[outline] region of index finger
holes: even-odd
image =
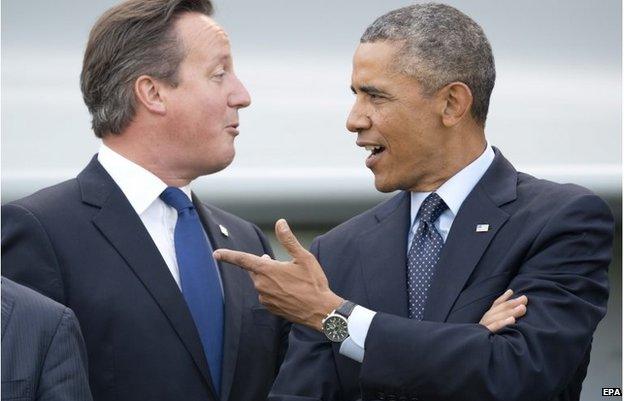
[[[513,290],[511,289],[507,289],[504,293],[493,302],[492,307],[496,306],[508,300],[513,294]]]
[[[255,273],[259,273],[262,269],[263,264],[266,260],[266,259],[255,255],[243,252],[226,249],[220,249],[213,252],[215,259],[219,261],[222,261],[236,265],[248,271]]]

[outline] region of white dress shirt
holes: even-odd
[[[475,160],[448,180],[439,188],[435,191],[444,201],[448,207],[433,224],[445,242],[453,222],[463,202],[490,166],[495,156],[492,148],[487,144],[484,152]],[[371,323],[376,312],[358,305],[354,309],[348,319],[348,329],[350,336],[341,344],[340,353],[359,362],[363,362],[365,341]],[[430,192],[411,192],[410,218],[411,224],[407,239],[408,243],[408,251],[421,219],[417,215],[421,205]]]
[[[177,285],[181,288],[179,270],[175,252],[174,231],[178,216],[177,211],[160,199],[159,195],[168,187],[162,180],[149,171],[119,154],[102,143],[98,153],[98,160],[122,191],[132,207],[138,215],[150,235],[171,273]],[[191,192],[190,185],[179,188],[191,199]]]

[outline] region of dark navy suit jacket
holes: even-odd
[[[361,364],[339,354],[339,345],[330,343],[318,332],[296,325],[292,329],[290,347],[271,394],[272,400],[460,400],[464,401],[503,400],[535,401],[544,400],[578,400],[588,363],[593,331],[606,312],[608,293],[607,268],[611,259],[613,219],[607,204],[588,190],[572,184],[560,185],[520,173],[495,149],[496,155],[492,165],[465,200],[455,218],[443,249],[430,290],[423,321],[408,320],[406,280],[406,244],[410,215],[410,195],[405,191],[314,240],[312,251],[326,271],[331,289],[341,296],[378,312],[373,319],[366,339],[364,360]],[[477,323],[493,302],[507,288],[528,296],[528,312],[517,323],[493,334]],[[478,224],[489,224],[489,232],[475,232]]]
[[[76,178],[46,189],[2,207],[2,262],[4,275],[33,288],[73,309],[81,325],[88,352],[91,390],[96,401],[181,400],[190,401],[199,400],[247,401],[265,399],[285,352],[288,326],[259,304],[257,293],[247,272],[224,263],[219,266],[225,294],[225,326],[221,393],[214,390],[198,333],[180,290],[146,229],[118,186],[95,158]],[[214,248],[231,248],[260,255],[272,253],[267,240],[257,227],[239,218],[194,199],[194,203]],[[221,234],[219,224],[228,228],[229,236]]]
[[[86,350],[77,320],[70,309],[30,289],[2,277],[1,327],[2,337],[2,386],[0,390],[2,394],[2,400],[27,401],[92,401],[88,383]]]

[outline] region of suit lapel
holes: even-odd
[[[491,241],[510,216],[499,207],[516,198],[516,191],[517,173],[495,147],[495,158],[487,172],[467,197],[454,220],[449,234],[442,251],[430,289],[424,315],[424,320],[433,321],[445,321],[454,303]],[[489,229],[485,232],[477,232],[476,227],[481,224],[489,224]]]
[[[375,215],[378,222],[372,229],[362,234],[358,239],[359,248],[361,256],[361,264],[367,296],[370,303],[370,307],[374,310],[401,316],[407,316],[406,261],[407,243],[410,215],[410,197],[408,192],[402,192],[381,206]]]
[[[133,209],[122,192],[95,158],[78,177],[84,202],[102,208],[93,219],[93,223],[123,258],[157,303],[171,324],[214,394],[216,394],[212,384],[207,363],[199,336],[187,305],[165,262],[139,217]]]
[[[225,319],[222,370],[221,400],[226,401],[229,397],[233,382],[237,359],[241,332],[242,318],[244,310],[243,281],[247,273],[241,269],[228,263],[218,262],[225,298]],[[214,249],[226,248],[239,250],[243,249],[236,239],[225,235],[221,230],[221,222],[217,221],[213,213],[196,198],[193,193],[193,201]]]

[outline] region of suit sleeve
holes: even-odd
[[[314,400],[335,401],[342,400],[339,381],[335,365],[332,344],[322,333],[298,324],[293,324],[289,339],[289,348],[276,380],[269,395],[269,401],[310,401]],[[318,260],[319,256],[319,243],[316,239],[311,246],[310,250]]]
[[[277,361],[276,366],[279,368],[283,362],[288,348],[288,339],[292,324],[288,321],[280,317],[280,326],[279,330],[280,342],[279,351],[277,355]],[[268,255],[272,258],[274,258],[274,254],[268,240],[260,228],[253,224],[254,229],[258,235],[264,251],[264,253]],[[279,372],[275,372],[276,375]]]
[[[22,206],[14,204],[9,204],[2,207],[1,218],[2,222],[1,257],[3,275],[19,283],[29,287],[63,304],[65,300],[62,281],[57,258],[49,237],[44,227],[34,213]]]
[[[87,358],[85,346],[77,320],[70,309],[66,307],[50,344],[43,363],[36,397],[37,401],[88,401],[92,400],[87,377]]]
[[[610,262],[613,232],[613,220],[607,205],[595,195],[582,195],[570,200],[550,217],[536,238],[510,286],[516,294],[526,294],[529,301],[526,315],[515,325],[509,326],[496,334],[477,324],[457,324],[409,320],[405,318],[379,313],[373,319],[365,344],[366,349],[360,377],[364,399],[373,398],[380,392],[402,394],[422,400],[544,400],[553,398],[564,388],[588,350],[595,328],[606,312],[608,293],[607,267]]]

